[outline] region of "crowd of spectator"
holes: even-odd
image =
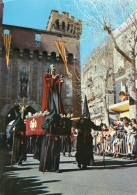
[[[102,126],[103,131],[92,131],[93,141],[95,153],[96,151],[98,154],[102,154],[103,150],[106,155],[109,154],[115,157],[117,157],[121,155],[133,156],[137,156],[137,143],[136,145],[137,139],[137,124],[136,119],[131,119],[131,120],[126,117],[122,118],[117,119],[119,120],[115,120],[113,124],[111,124],[108,128],[105,123]]]
[[[126,117],[122,118],[118,118],[120,119],[114,121],[112,125],[111,123],[108,128],[106,124],[102,124],[102,131],[98,131],[92,130],[93,144],[93,152],[99,155],[103,155],[103,151],[105,155],[110,155],[114,157],[119,157],[120,155],[125,156],[123,155],[127,156],[132,157],[130,156],[137,157],[137,124],[136,119],[130,119]],[[76,151],[77,141],[78,129],[72,128],[71,141],[71,151]]]

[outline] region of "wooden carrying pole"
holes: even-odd
[[[14,147],[15,135],[15,125],[13,128],[13,140],[12,147],[12,151],[11,164],[11,168],[13,165],[13,152],[14,154],[13,150],[14,152]]]
[[[49,137],[47,147],[45,158],[45,159],[43,167],[43,174],[45,172],[45,168],[47,159],[48,150],[50,142],[50,136]],[[51,135],[51,124],[50,126],[50,133]]]

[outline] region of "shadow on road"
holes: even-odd
[[[23,178],[23,177],[18,178],[14,173],[14,176],[8,175],[8,174],[3,176],[1,181],[0,184],[1,195],[25,195],[32,195],[45,194],[49,193],[48,186],[47,188],[46,183],[50,183],[59,182],[62,180],[52,180],[41,182],[38,180],[36,176],[34,177],[27,177]],[[61,193],[60,193],[56,193],[54,194],[61,195]]]
[[[127,160],[119,159],[121,160],[113,160],[115,159],[111,160],[113,159],[108,160],[108,159],[104,161],[102,160],[94,161],[94,166],[104,166],[105,163],[106,167],[108,165],[123,165],[136,163],[137,165],[137,161]]]
[[[78,168],[72,169],[61,169],[59,170],[63,173],[64,172],[68,172],[81,171],[99,169],[115,169],[126,168],[133,167],[137,167],[137,161],[129,161],[115,160],[111,161],[113,160],[108,160],[104,162],[100,160],[99,161],[95,161],[94,164],[94,166],[90,167],[92,166],[88,166],[88,168],[84,170]]]

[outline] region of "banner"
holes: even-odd
[[[65,48],[64,43],[63,41],[55,41],[56,44],[60,54],[63,60],[66,67],[66,69],[68,76],[72,76],[73,75],[69,72],[67,64],[66,52]]]
[[[6,58],[7,68],[9,68],[9,54],[10,50],[11,38],[12,35],[6,34],[2,34],[4,42],[4,44],[6,52]]]
[[[33,117],[26,119],[26,135],[44,135],[45,133],[45,132],[41,127],[43,123],[45,117],[44,116],[40,116],[38,117]]]

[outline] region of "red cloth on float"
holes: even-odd
[[[45,117],[44,116],[40,116],[38,117],[34,117],[27,119],[26,120],[26,135],[43,135],[46,133],[44,131],[41,127],[43,123]]]
[[[42,103],[42,107],[41,109],[43,113],[46,110],[50,111],[51,103],[51,96],[53,93],[55,85],[56,85],[56,89],[58,90],[57,93],[58,91],[59,106],[59,110],[61,114],[61,95],[60,97],[61,93],[61,85],[60,78],[55,78],[57,79],[52,78],[52,74],[46,73],[44,76],[43,91]]]

